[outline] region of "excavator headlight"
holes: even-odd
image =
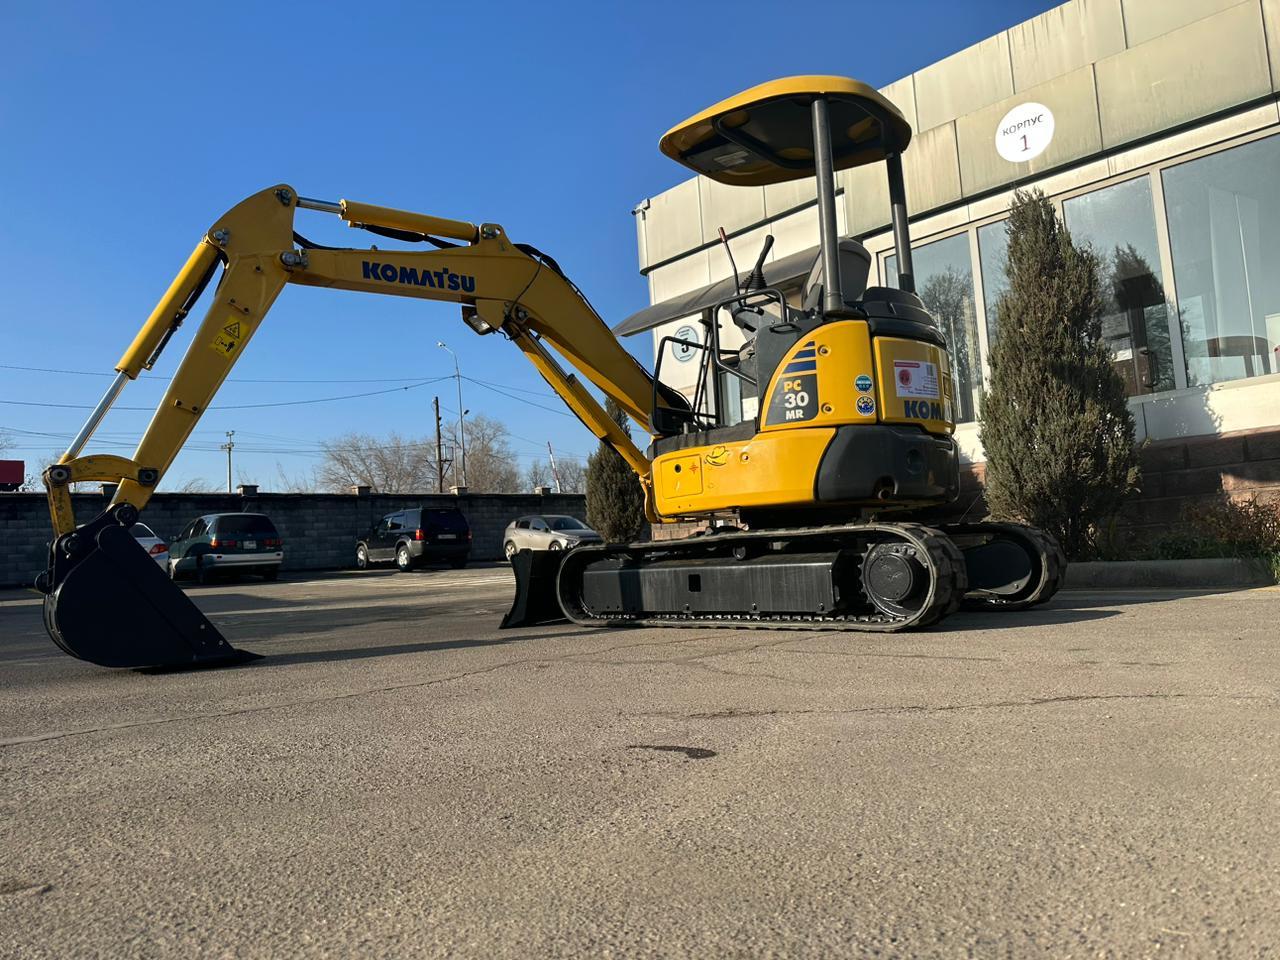
[[[465,307],[462,312],[462,317],[465,323],[476,333],[482,335],[489,334],[494,332],[494,328],[482,318],[474,308]]]

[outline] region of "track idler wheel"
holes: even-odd
[[[1067,564],[1065,556],[1054,538],[1039,529],[1020,524],[989,522],[946,524],[941,529],[963,550],[970,588],[963,601],[969,609],[1016,611],[1046,602],[1058,591],[1064,581]]]
[[[930,584],[930,573],[919,559],[913,546],[905,543],[880,543],[874,545],[867,551],[862,564],[862,586],[867,597],[880,612],[896,617],[908,617],[918,612],[928,595]]]
[[[122,503],[75,531],[59,537],[51,547],[50,568],[36,580],[38,588],[45,592],[44,622],[49,635],[59,647],[72,656],[106,667],[147,668],[189,668],[244,662],[257,656],[235,649],[136,541],[129,530],[139,517],[136,507]]]

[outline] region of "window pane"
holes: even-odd
[[[241,534],[260,534],[271,537],[276,532],[273,524],[266,516],[250,514],[223,515],[216,520],[216,529],[220,535]]]
[[[1008,290],[1007,269],[1008,240],[1007,235],[1007,221],[1000,221],[979,228],[978,234],[980,265],[989,345],[995,342],[997,323],[997,305],[1000,298]]]
[[[1189,385],[1200,385],[1275,372],[1280,358],[1280,181],[1280,137],[1272,137],[1167,169],[1163,177],[1180,317]]]
[[[1104,302],[1103,332],[1129,396],[1174,388],[1168,313],[1161,271],[1149,177],[1144,176],[1063,202],[1064,220],[1075,244],[1090,244],[1098,256],[1101,270],[1101,291]]]
[[[956,403],[955,422],[970,422],[976,419],[981,376],[981,370],[975,318],[972,271],[968,234],[960,234],[946,239],[912,248],[917,293],[939,325],[947,340],[952,361],[953,393]],[[898,282],[896,256],[890,255],[885,261],[889,287],[896,287]]]

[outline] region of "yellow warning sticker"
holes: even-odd
[[[245,333],[240,320],[232,320],[219,330],[210,346],[216,352],[225,357],[230,357],[236,352]]]

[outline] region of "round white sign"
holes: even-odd
[[[697,328],[687,324],[677,330],[675,336],[678,340],[687,342],[672,344],[672,351],[677,362],[686,362],[692,359],[696,351],[689,343],[701,343]]]
[[[1048,146],[1053,138],[1055,123],[1052,111],[1042,104],[1031,102],[1017,105],[1005,115],[997,127],[995,142],[999,155],[1007,161],[1016,163],[1028,161],[1041,154]]]

